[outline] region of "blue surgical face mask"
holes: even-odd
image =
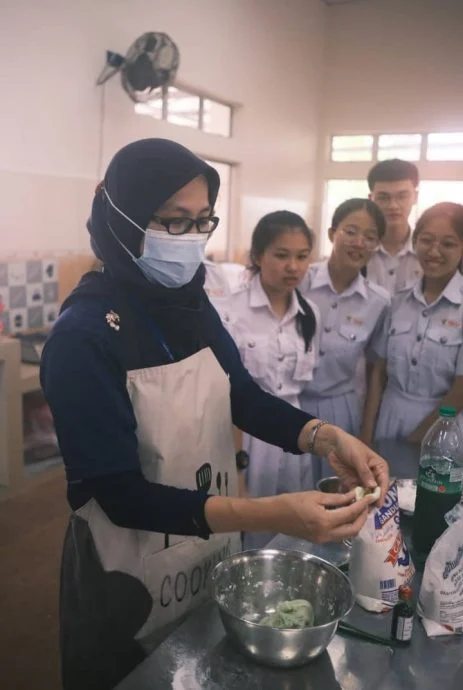
[[[205,257],[205,249],[208,237],[197,233],[188,233],[181,235],[171,235],[166,232],[149,228],[145,230],[117,208],[110,198],[106,190],[104,190],[106,197],[115,210],[138,229],[145,237],[142,253],[140,257],[134,256],[130,251],[119,239],[109,224],[110,231],[122,248],[126,251],[149,281],[158,283],[169,288],[176,288],[184,286],[191,281]]]
[[[170,235],[165,231],[159,231],[148,228],[145,233],[145,241],[142,255],[134,260],[148,280],[157,282],[171,288],[184,286],[191,281],[205,257],[205,249],[208,237],[195,233],[188,233],[181,235]]]

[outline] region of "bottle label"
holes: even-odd
[[[442,474],[437,472],[431,467],[419,468],[418,480],[417,482],[419,486],[426,490],[442,494],[461,494],[462,490],[462,486],[463,472],[462,468],[451,469],[450,474]]]
[[[463,468],[455,468],[450,471],[450,482],[463,482]]]
[[[411,640],[413,628],[413,617],[406,618],[404,617],[399,617],[397,621],[396,639],[400,641],[407,641]]]

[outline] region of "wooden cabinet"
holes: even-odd
[[[0,500],[24,488],[31,482],[37,482],[49,477],[51,472],[62,474],[63,470],[60,461],[42,463],[42,467],[38,465],[31,472],[26,466],[24,460],[23,415],[23,395],[40,390],[39,366],[21,364],[21,347],[19,341],[6,337],[0,337]]]

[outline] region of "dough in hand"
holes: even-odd
[[[284,601],[277,605],[275,612],[264,616],[261,620],[259,624],[269,627],[285,629],[299,629],[313,626],[314,622],[314,614],[312,605],[306,600],[292,600]]]
[[[355,493],[355,501],[359,501],[363,498],[368,495],[372,495],[376,502],[380,497],[381,492],[380,487],[376,486],[374,490],[369,489],[361,487],[362,486],[358,486],[354,489]]]

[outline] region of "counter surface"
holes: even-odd
[[[130,675],[115,690],[152,690],[156,689],[189,690],[259,690],[266,688],[273,690],[390,690],[463,690],[463,637],[427,638],[421,623],[416,619],[413,639],[410,647],[394,649],[361,641],[354,638],[336,635],[326,652],[315,661],[299,669],[271,669],[257,664],[234,649],[226,637],[215,603],[208,602],[196,611]],[[399,477],[416,477],[417,453],[415,449],[390,443],[382,451],[390,461],[392,475]],[[355,606],[347,620],[361,628],[385,636],[389,636],[392,614],[370,614]],[[329,546],[315,548],[310,542],[279,535],[270,543],[269,547],[294,549],[316,553],[329,559],[335,551]],[[404,532],[410,534],[411,520],[404,518],[403,523]]]

